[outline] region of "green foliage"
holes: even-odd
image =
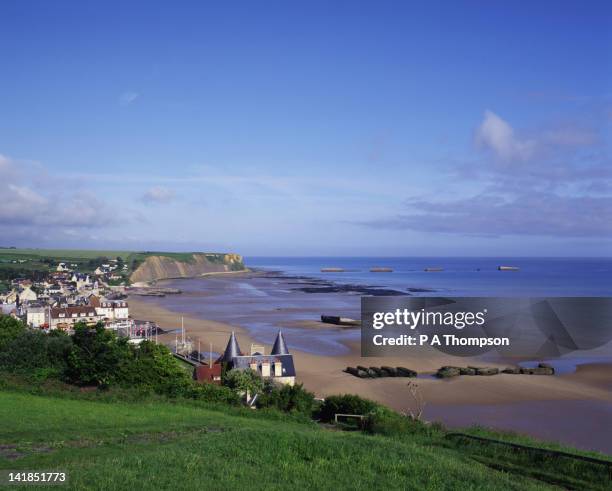
[[[1,315],[0,313],[0,351],[5,349],[7,345],[20,335],[25,331],[26,327],[22,322],[9,316]]]
[[[314,399],[314,394],[304,389],[302,384],[297,384],[293,386],[285,385],[279,386],[271,381],[267,381],[262,392],[257,401],[258,408],[274,408],[284,412],[299,413],[311,417],[313,412],[315,402]]]
[[[217,403],[225,405],[237,406],[241,404],[242,401],[239,395],[233,390],[228,387],[207,383],[202,384],[194,382],[189,387],[183,394],[184,397],[212,403]]]
[[[25,328],[0,351],[0,369],[15,373],[26,373],[36,379],[57,378],[63,375],[67,367],[66,360],[73,347],[71,337],[60,331],[54,331],[49,334]]]
[[[367,415],[372,411],[380,407],[376,402],[351,394],[335,395],[327,397],[321,406],[318,415],[321,421],[326,422],[334,421],[335,414],[344,414]]]
[[[125,365],[130,356],[130,349],[127,338],[117,338],[113,332],[107,330],[100,324],[92,328],[80,323],[74,325],[73,347],[67,358],[67,367],[65,375],[68,381],[77,385],[95,385],[106,386],[117,382],[120,376],[118,372],[119,367]]]
[[[444,431],[442,425],[429,425],[422,422],[400,414],[389,409],[383,406],[378,406],[367,414],[362,423],[362,429],[366,432],[372,434],[379,434],[387,436],[403,438],[408,435],[421,434],[433,435],[435,434],[440,435]]]
[[[164,394],[176,397],[185,392],[192,383],[191,379],[177,362],[166,346],[156,344],[150,341],[144,341],[137,345],[129,345],[128,355],[122,361],[117,370],[117,383],[124,387],[139,386],[148,388],[159,394]]]
[[[263,381],[259,374],[253,370],[250,369],[242,370],[233,369],[226,372],[223,377],[223,384],[227,387],[236,391],[239,393],[244,393],[248,391],[251,395],[262,392],[263,388]]]
[[[0,316],[0,337],[2,344],[0,351],[0,371],[26,375],[30,383],[40,383],[52,377],[77,386],[93,386],[105,389],[112,388],[132,389],[139,394],[156,394],[174,398],[185,398],[227,404],[237,404],[240,400],[236,391],[226,387],[220,387],[207,384],[201,385],[192,380],[191,371],[186,371],[165,346],[146,341],[135,345],[107,330],[101,324],[91,328],[81,322],[74,326],[74,334],[70,336],[60,331],[43,332],[26,328],[21,322],[6,316]]]

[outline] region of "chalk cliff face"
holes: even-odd
[[[235,254],[229,254],[195,253],[190,256],[188,260],[180,260],[161,255],[153,255],[146,258],[134,271],[130,277],[130,282],[147,282],[164,279],[194,277],[207,273],[238,271],[245,269],[242,256]]]

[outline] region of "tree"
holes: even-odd
[[[3,350],[12,340],[16,338],[24,332],[26,328],[24,324],[20,321],[12,317],[3,315],[0,314],[0,350]]]
[[[20,372],[30,375],[36,375],[45,379],[51,377],[61,377],[66,369],[66,359],[72,348],[72,341],[69,335],[61,332],[47,334],[40,331],[27,329],[21,332],[17,337],[10,341],[0,353],[0,368],[12,372]]]
[[[146,387],[158,393],[176,396],[186,391],[191,382],[191,378],[188,374],[177,362],[168,348],[149,341],[144,341],[137,345],[129,345],[129,356],[122,359],[116,373],[116,382],[123,386],[139,386]]]
[[[242,370],[232,369],[225,374],[223,381],[224,385],[242,394],[247,392],[252,395],[259,393],[263,390],[263,381],[257,372],[251,369]]]
[[[74,325],[73,346],[67,358],[67,365],[66,376],[69,382],[79,385],[91,385],[106,386],[111,384],[117,380],[119,366],[130,356],[130,351],[127,338],[117,338],[113,332],[107,330],[100,323],[94,327],[89,327],[81,322]]]

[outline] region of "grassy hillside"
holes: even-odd
[[[6,469],[60,469],[69,471],[71,488],[121,489],[166,488],[258,489],[303,488],[318,489],[397,488],[466,489],[541,489],[537,482],[517,476],[509,476],[475,463],[451,450],[427,447],[415,442],[401,442],[381,437],[322,430],[312,425],[227,414],[206,409],[159,402],[145,405],[68,400],[13,393],[0,393],[0,421],[12,422],[1,429],[0,467]]]
[[[455,447],[446,440],[420,435],[393,438],[324,429],[312,423],[301,423],[279,414],[235,408],[218,410],[187,403],[153,402],[102,402],[45,396],[6,391],[0,394],[0,469],[66,470],[70,475],[69,489],[83,489],[303,489],[554,489],[537,474],[546,464],[533,462],[532,466],[512,467],[512,458],[497,457],[508,466],[501,471],[481,461],[470,451]],[[605,489],[608,483],[606,474],[602,473],[601,487],[594,481],[574,481],[572,486],[581,489]],[[550,474],[549,478],[563,480],[563,471]]]

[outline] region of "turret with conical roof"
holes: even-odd
[[[234,332],[232,332],[224,353],[221,358],[219,358],[218,362],[222,362],[231,363],[234,357],[240,356],[241,352]]]
[[[279,330],[278,334],[274,343],[272,350],[271,355],[285,355],[289,354],[286,344],[281,331]]]

